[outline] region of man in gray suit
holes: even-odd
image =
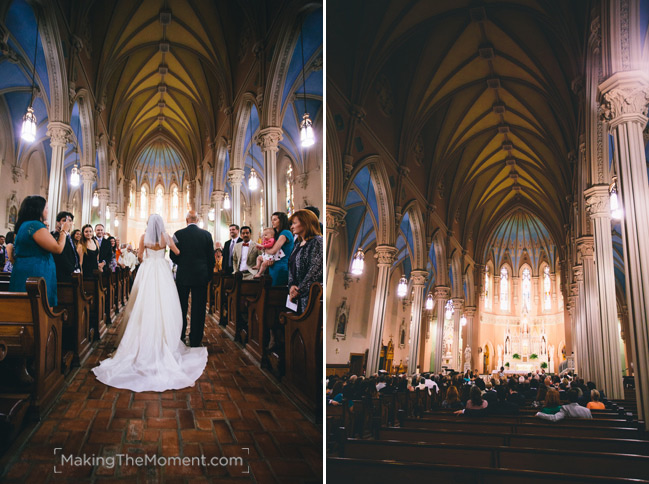
[[[233,253],[233,272],[243,272],[243,280],[250,280],[256,275],[257,270],[253,268],[256,264],[257,257],[260,253],[256,243],[250,241],[251,237],[251,229],[247,226],[242,226],[240,232],[240,234],[243,241],[236,244]]]
[[[579,396],[577,390],[572,389],[567,392],[567,397],[570,403],[562,406],[560,411],[553,415],[538,412],[536,416],[545,420],[554,422],[559,421],[565,418],[575,418],[592,419],[592,414],[590,409],[581,406],[577,403]]]

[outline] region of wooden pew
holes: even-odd
[[[28,278],[26,284],[27,292],[0,292],[0,339],[3,343],[5,356],[2,364],[16,362],[31,370],[28,375],[34,380],[29,389],[21,386],[19,393],[30,392],[31,411],[39,417],[53,401],[64,382],[62,370],[62,325],[67,316],[67,311],[54,311],[48,306],[46,285],[44,278]],[[6,381],[8,385],[4,392],[10,391],[14,383],[3,380],[3,385]],[[7,371],[0,371],[2,377],[8,378]],[[28,360],[32,365],[27,366]]]
[[[487,415],[483,417],[472,417],[456,416],[452,414],[446,415],[433,416],[429,415],[415,421],[418,422],[423,422],[463,418],[476,420],[482,422],[509,424],[534,424],[544,422],[541,419],[532,415]],[[593,419],[563,419],[569,421],[571,425],[576,426],[590,427],[594,426],[605,427],[637,427],[637,423],[630,422],[625,419],[614,419],[598,417]]]
[[[81,273],[72,273],[72,283],[58,283],[57,288],[58,305],[56,309],[66,309],[68,313],[68,318],[63,327],[63,351],[72,351],[73,355],[72,366],[79,366],[84,361],[88,354],[94,337],[94,330],[90,324],[90,314],[93,297],[86,294],[84,288],[84,283]]]
[[[302,314],[288,313],[284,312],[279,315],[280,322],[285,328],[284,338],[285,352],[285,376],[281,379],[286,388],[311,411],[316,415],[321,415],[321,406],[323,401],[321,372],[322,364],[322,337],[323,325],[322,302],[323,291],[321,283],[314,283],[310,289],[307,307]]]
[[[630,454],[649,455],[649,440],[631,439],[619,439],[603,437],[599,438],[590,437],[588,438],[563,435],[559,438],[552,436],[521,434],[512,434],[495,430],[491,433],[487,433],[445,429],[433,430],[413,428],[387,427],[381,427],[376,435],[376,440],[391,440],[407,442],[448,443],[487,442],[495,446],[506,446],[520,448],[540,448],[560,450],[579,450],[596,452],[605,449],[612,452]]]
[[[92,297],[90,308],[90,326],[94,331],[94,340],[102,339],[106,331],[106,312],[105,308],[106,294],[106,290],[103,284],[103,276],[100,270],[94,270],[94,279],[84,279],[84,291]]]
[[[260,280],[243,280],[243,276],[241,272],[234,273],[234,282],[230,289],[226,289],[225,293],[227,297],[227,325],[225,330],[234,340],[246,344],[242,337],[242,332],[247,325],[243,316],[247,317],[247,311],[244,306],[245,298],[254,294],[261,284]],[[247,337],[247,330],[244,334]]]
[[[227,292],[231,290],[234,284],[234,275],[222,273],[220,283],[215,290],[215,316],[219,321],[220,326],[227,326],[228,310],[228,303]]]
[[[118,310],[116,303],[117,303],[117,298],[116,294],[117,288],[117,279],[116,274],[111,271],[102,273],[102,279],[105,290],[105,304],[104,308],[106,313],[105,320],[105,324],[111,324],[114,317]]]
[[[212,274],[212,278],[209,284],[208,291],[208,314],[215,314],[216,310],[215,305],[217,288],[221,281],[221,272],[216,272]]]
[[[123,291],[123,278],[122,271],[121,267],[117,266],[115,270],[116,287],[115,296],[115,302],[116,314],[124,306]]]
[[[364,459],[369,461],[382,460],[395,460],[399,462],[418,462],[434,464],[462,465],[468,463],[473,466],[536,471],[550,470],[566,474],[572,474],[635,478],[646,478],[649,467],[649,456],[632,455],[601,452],[585,452],[577,450],[525,449],[492,445],[483,439],[474,444],[439,444],[347,439],[341,450],[341,457]]]
[[[284,286],[272,286],[272,278],[266,275],[259,279],[260,283],[253,294],[246,296],[248,308],[248,325],[245,336],[246,348],[255,359],[259,362],[261,366],[266,368],[270,366],[268,359],[271,326],[279,321],[279,314],[286,309],[286,299],[288,295],[288,288]]]
[[[493,484],[548,484],[566,483],[575,484],[625,483],[631,482],[648,484],[649,480],[640,479],[631,481],[625,478],[620,478],[574,475],[566,476],[559,473],[550,472],[498,469],[474,466],[467,463],[458,466],[454,465],[410,463],[404,464],[393,461],[369,461],[362,459],[354,459],[334,457],[328,457],[326,463],[328,475],[343,476],[345,482],[371,482],[375,484],[387,484],[397,482],[447,482]],[[550,462],[547,467],[551,468]]]
[[[122,281],[122,296],[121,294],[122,302],[122,306],[126,306],[128,302],[130,291],[131,285],[131,281],[130,268],[126,267],[121,269]]]

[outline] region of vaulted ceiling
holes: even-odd
[[[362,106],[367,114],[364,119],[400,164],[410,169],[410,179],[431,203],[443,208],[449,228],[459,221],[461,239],[478,239],[484,244],[503,217],[515,207],[522,207],[544,222],[553,238],[559,241],[568,216],[566,197],[571,192],[572,170],[570,160],[576,149],[578,101],[571,88],[581,68],[579,59],[584,36],[587,2],[537,1],[471,1],[435,2],[424,0],[412,2],[371,1],[348,2],[335,0],[328,3],[328,12],[346,12],[336,24],[328,23],[328,82],[352,104]]]
[[[93,40],[93,67],[96,73],[98,99],[107,111],[108,130],[114,136],[119,158],[125,163],[127,174],[133,170],[143,149],[154,141],[154,146],[171,145],[181,154],[181,162],[190,174],[194,171],[191,165],[203,157],[202,151],[206,138],[215,136],[216,114],[232,96],[230,55],[225,32],[233,32],[225,24],[232,21],[233,10],[237,3],[198,1],[145,0],[136,2],[94,2],[89,14]]]

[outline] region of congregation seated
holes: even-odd
[[[547,390],[543,401],[539,402],[543,404],[542,407],[541,413],[549,415],[554,415],[560,411],[561,409],[559,393],[556,389],[552,388]]]
[[[579,418],[592,419],[591,411],[587,408],[580,406],[578,402],[579,395],[576,389],[572,389],[567,392],[567,398],[570,403],[562,406],[560,410],[555,414],[547,414],[539,411],[536,416],[545,420],[556,422],[568,418]]]

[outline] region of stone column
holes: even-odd
[[[471,348],[472,361],[469,361],[472,370],[478,367],[478,352],[479,342],[476,329],[474,326],[474,318],[476,314],[476,306],[468,306],[464,308],[464,315],[467,321],[466,329],[467,339],[466,337],[465,347],[468,346]]]
[[[604,381],[596,383],[605,389],[608,398],[617,399],[623,399],[622,369],[619,351],[617,311],[615,287],[614,261],[612,243],[608,185],[595,185],[584,192],[586,199],[586,209],[592,219],[594,236],[595,264],[597,283],[597,296],[599,312],[596,325],[592,330],[597,332],[603,349],[602,358],[598,361],[603,365]]]
[[[106,188],[97,188],[97,193],[99,201],[99,213],[100,223],[106,227],[106,208],[110,199],[110,191]]]
[[[114,223],[117,213],[118,204],[116,203],[109,203],[107,206],[109,213],[110,211],[110,231],[111,235],[115,236],[117,231],[116,231]],[[109,226],[105,223],[106,230],[108,230]],[[106,222],[106,215],[104,215],[104,218]]]
[[[443,351],[443,340],[445,316],[445,306],[450,296],[450,288],[443,286],[436,286],[434,289],[434,296],[437,315],[437,320],[435,333],[434,354],[434,371],[439,372],[442,370]]]
[[[202,204],[201,207],[200,215],[204,225],[203,228],[208,231],[209,217],[209,212],[210,208],[211,208],[209,204]]]
[[[603,113],[608,122],[615,139],[616,161],[618,165],[618,192],[621,199],[623,214],[622,227],[627,287],[626,291],[630,325],[630,333],[629,338],[633,351],[638,419],[646,422],[649,417],[649,222],[649,183],[647,173],[643,135],[643,130],[647,123],[647,105],[649,101],[649,74],[642,71],[627,71],[614,74],[599,86],[603,99]]]
[[[411,374],[415,372],[419,359],[419,352],[422,326],[421,319],[423,308],[423,293],[427,275],[427,271],[421,270],[413,270],[411,273],[411,278],[413,293],[412,316],[410,330],[410,343],[408,361],[408,372]]]
[[[116,224],[118,221],[118,226],[113,229],[117,237],[119,237],[121,243],[123,244],[127,243],[126,236],[127,238],[127,218],[125,212],[116,212],[114,219]]]
[[[589,379],[604,387],[605,381],[605,369],[603,365],[605,354],[609,349],[603,347],[601,322],[599,318],[599,305],[598,300],[599,296],[597,274],[594,258],[594,241],[592,236],[585,236],[577,239],[578,252],[582,265],[584,282],[582,296],[584,312],[582,320],[585,335],[587,339],[585,346],[585,351],[588,359],[589,373]]]
[[[576,332],[578,371],[579,375],[587,381],[590,379],[590,373],[588,343],[588,337],[586,325],[586,311],[584,282],[583,273],[584,275],[583,266],[577,264],[573,269],[575,281],[575,287],[577,294],[575,302],[575,328]]]
[[[327,272],[326,279],[329,283],[329,267],[332,266],[331,261],[333,261],[332,254],[334,238],[338,235],[340,229],[344,226],[345,222],[344,218],[346,214],[345,210],[337,206],[328,204],[326,207],[326,260],[328,261],[326,269]]]
[[[62,122],[52,121],[48,123],[47,135],[50,139],[51,150],[52,149],[48,191],[47,198],[48,206],[49,224],[52,229],[55,227],[57,214],[62,208],[63,181],[65,175],[64,166],[65,152],[68,144],[73,136],[72,128],[67,124]]]
[[[464,300],[460,298],[453,298],[452,301],[454,309],[453,320],[454,318],[454,327],[452,351],[453,364],[455,371],[462,371],[461,362],[460,345],[459,345],[461,326],[460,321]]]
[[[270,226],[271,217],[273,213],[279,210],[277,198],[278,189],[277,166],[277,160],[278,144],[283,138],[282,129],[278,127],[268,127],[259,131],[257,138],[257,142],[264,156],[264,189],[266,220],[264,224]]]
[[[228,179],[230,183],[232,199],[231,202],[232,217],[231,219],[233,224],[241,225],[241,185],[244,178],[244,169],[232,169],[228,171]]]
[[[214,242],[221,241],[221,231],[222,209],[223,201],[225,197],[225,192],[221,190],[213,190],[211,197],[215,212],[215,217],[213,233],[213,238]]]
[[[91,214],[93,193],[92,188],[93,183],[94,183],[97,171],[95,167],[89,166],[82,166],[80,169],[80,175],[83,183],[82,200],[82,225],[89,224],[91,223]]]
[[[376,249],[375,257],[378,261],[377,265],[378,269],[374,307],[371,322],[372,323],[366,371],[366,375],[371,375],[377,372],[380,358],[380,354],[385,316],[386,302],[388,291],[390,269],[397,251],[396,247],[385,245],[378,245]]]

